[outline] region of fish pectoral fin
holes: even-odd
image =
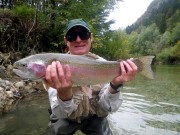
[[[48,91],[49,87],[50,87],[48,83],[43,79],[42,82],[43,86],[46,91]]]

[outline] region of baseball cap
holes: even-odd
[[[71,20],[67,23],[65,31],[65,36],[69,30],[75,26],[81,26],[85,28],[89,31],[90,31],[88,24],[81,18],[77,19],[75,19]]]

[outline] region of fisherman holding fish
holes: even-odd
[[[74,134],[77,130],[81,130],[84,133],[88,135],[113,135],[108,123],[107,118],[108,113],[114,112],[118,110],[122,103],[122,97],[120,91],[124,83],[134,79],[137,72],[137,67],[130,59],[125,61],[119,62],[119,67],[121,72],[110,82],[106,84],[87,85],[81,86],[74,86],[72,82],[71,75],[71,70],[68,64],[62,66],[60,61],[53,61],[52,64],[47,66],[45,78],[46,82],[50,87],[48,90],[49,98],[50,102],[51,110],[50,122],[48,126],[48,131],[49,135],[59,135]],[[103,58],[91,53],[90,50],[92,43],[93,39],[93,35],[90,31],[88,24],[82,19],[75,19],[68,22],[66,27],[64,41],[69,51],[68,54],[71,55],[85,55],[91,59],[99,61],[106,61]]]
[[[113,134],[108,124],[107,117],[109,113],[117,111],[122,103],[122,97],[120,92],[124,83],[133,80],[138,72],[148,78],[153,79],[153,73],[150,66],[154,56],[145,56],[129,60],[119,62],[117,61],[108,61],[97,55],[90,52],[91,44],[93,40],[93,35],[90,31],[88,24],[83,19],[76,19],[68,22],[66,27],[64,40],[68,48],[69,52],[65,54],[57,53],[44,53],[32,55],[17,61],[13,64],[14,68],[13,71],[22,78],[27,80],[42,80],[43,84],[49,95],[50,107],[50,121],[48,125],[48,135],[72,135],[78,130],[79,130],[88,135],[111,135]]]

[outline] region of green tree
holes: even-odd
[[[172,35],[171,39],[172,43],[175,43],[179,41],[180,39],[180,23],[176,23],[178,24],[172,29]]]
[[[137,52],[139,52],[138,48],[139,50],[139,47],[136,43],[136,42],[138,38],[138,33],[134,31],[135,32],[131,32],[131,34],[127,36],[129,36],[129,41],[131,45],[130,44],[131,48],[130,53],[136,56],[141,55]]]
[[[169,47],[169,45],[171,41],[171,33],[168,31],[165,32],[161,35],[158,47],[159,52],[163,49],[167,47]]]
[[[102,51],[98,53],[101,54],[105,54],[106,58],[109,60],[114,60],[128,58],[130,57],[131,44],[130,44],[128,35],[123,31],[119,29],[120,30],[115,31],[112,33],[110,33],[110,37],[111,36],[107,41],[106,39],[103,43],[103,46],[100,48],[97,49]]]
[[[165,32],[167,25],[166,27],[166,22],[165,13],[159,13],[156,17],[156,18],[155,22],[158,27],[160,32],[163,33]]]
[[[176,11],[171,17],[166,20],[167,22],[167,30],[171,32],[172,30],[177,24],[178,23],[180,22],[180,10],[176,10]]]
[[[175,45],[175,46],[167,48],[166,47],[163,51],[162,49],[162,52],[158,54],[156,59],[157,59],[158,62],[163,62],[161,63],[168,64],[166,63],[171,64],[179,64],[180,62],[180,42],[177,42]]]
[[[153,24],[147,27],[148,28],[142,29],[142,30],[138,36],[136,43],[138,52],[139,53],[143,55],[151,55],[149,54],[153,55],[151,54],[155,55],[158,51],[158,43],[160,39],[160,34],[157,26],[155,25],[157,24]]]

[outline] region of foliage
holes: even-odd
[[[167,24],[167,30],[170,31],[175,27],[176,27],[176,26],[180,21],[180,10],[176,10],[174,14],[169,18],[166,20]]]
[[[1,45],[0,48],[2,52],[15,52],[23,50],[27,50],[22,52],[23,55],[28,55],[31,51],[37,50],[40,48],[40,40],[42,36],[43,30],[43,29],[40,24],[37,24],[35,14],[36,13],[35,9],[31,8],[30,9],[28,8],[24,5],[16,7],[14,9],[10,10],[6,10],[2,12],[0,12],[1,19],[0,20],[0,41]]]
[[[109,33],[111,37],[109,40],[106,40],[102,43],[104,43],[102,47],[97,49],[93,51],[102,55],[108,59],[111,60],[123,59],[131,57],[130,56],[131,44],[130,44],[128,35],[123,31],[119,29],[119,30],[116,31],[112,33]],[[102,50],[99,52],[97,52],[97,50]]]
[[[157,63],[179,63],[180,59],[180,58],[176,52],[177,52],[177,50],[180,38],[180,11],[178,1],[174,0],[154,0],[149,6],[147,10],[135,23],[130,26],[127,27],[126,30],[130,37],[134,37],[132,41],[131,40],[132,45],[133,43],[131,53],[135,55],[157,55],[157,60],[156,58]]]
[[[171,41],[173,43],[175,43],[180,40],[180,22],[178,23],[177,24],[172,30],[172,34]]]
[[[174,46],[169,48],[165,48],[162,52],[157,55],[157,61],[159,61],[165,64],[169,63],[172,64],[179,64],[180,62],[180,41]]]
[[[128,37],[126,33],[120,30],[117,30],[119,31],[113,33],[112,39],[113,40],[109,42],[108,51],[109,49],[109,57],[110,55],[113,59],[120,58],[124,59],[130,57],[130,54],[129,54],[131,46],[130,47],[130,43]]]
[[[26,19],[32,19],[34,16],[35,12],[35,8],[28,7],[27,5],[23,4],[24,5],[16,6],[12,9],[12,13],[13,11],[18,17]]]
[[[157,53],[158,49],[158,45],[160,38],[159,34],[160,36],[160,34],[158,29],[156,25],[157,24],[153,24],[148,27],[143,29],[142,30],[139,34],[137,38],[136,43],[135,42],[136,46],[134,48],[136,51],[137,52],[143,55],[155,55]]]
[[[64,48],[65,48],[63,40],[65,24],[66,24],[68,20],[78,18],[82,18],[89,22],[92,31],[94,35],[94,47],[102,46],[102,41],[104,38],[105,33],[109,31],[110,25],[114,21],[105,21],[111,11],[119,0],[107,0],[97,1],[87,0],[77,1],[79,0],[73,1],[65,1],[67,0],[59,1],[53,1],[55,0],[47,1],[40,0],[38,1],[27,1],[19,0],[12,3],[14,4],[11,10],[15,15],[11,17],[16,19],[16,21],[12,27],[12,22],[10,28],[8,32],[12,33],[11,37],[16,37],[17,42],[14,38],[8,39],[3,37],[3,41],[7,42],[3,44],[10,46],[7,48],[13,48],[13,50],[20,50],[24,48],[33,48],[33,50],[37,52],[40,51],[56,51],[63,52]]]

